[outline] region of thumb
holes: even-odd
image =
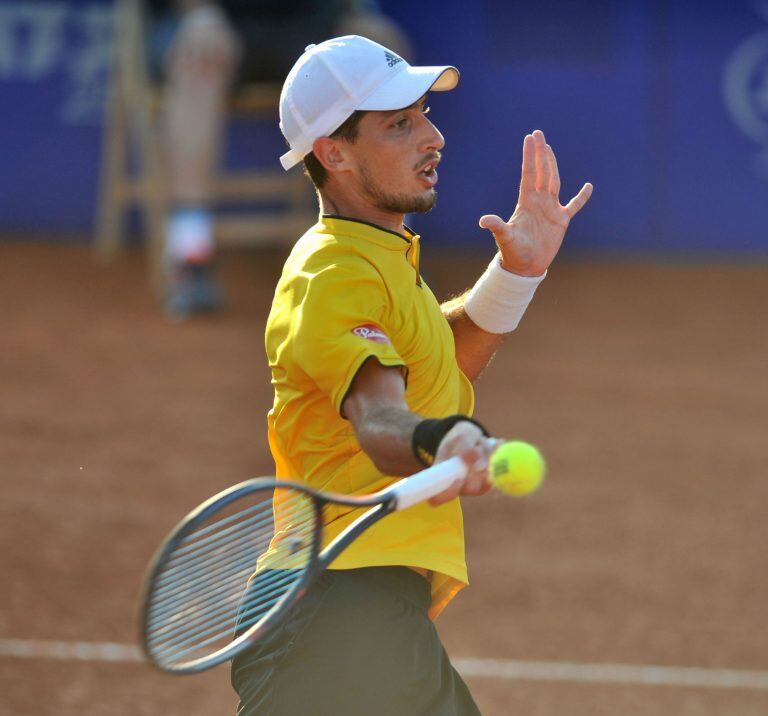
[[[483,215],[479,221],[479,227],[490,230],[494,234],[501,230],[506,223],[498,215]]]

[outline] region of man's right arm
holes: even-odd
[[[342,404],[342,415],[351,422],[360,445],[383,475],[406,476],[424,469],[413,453],[412,443],[414,431],[423,418],[409,410],[405,398],[405,381],[400,367],[383,367],[375,358],[369,358],[358,371]],[[452,500],[459,495],[477,495],[485,493],[488,489],[486,477],[488,461],[492,445],[474,423],[462,420],[452,427],[440,442],[435,458],[436,463],[457,455],[461,456],[470,468],[468,476],[429,501],[435,505]]]

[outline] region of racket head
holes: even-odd
[[[316,569],[322,537],[321,511],[324,502],[314,491],[299,484],[267,478],[256,478],[236,485],[212,497],[187,515],[168,536],[156,553],[149,566],[142,591],[140,622],[140,643],[149,661],[162,670],[178,674],[196,673],[229,660],[267,634],[305,591]]]

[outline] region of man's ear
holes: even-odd
[[[349,167],[349,158],[340,140],[325,137],[314,140],[312,151],[322,166],[330,173],[338,172]]]

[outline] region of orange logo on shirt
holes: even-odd
[[[384,332],[378,327],[372,324],[365,324],[352,329],[352,333],[360,337],[378,343],[390,343],[390,340]]]

